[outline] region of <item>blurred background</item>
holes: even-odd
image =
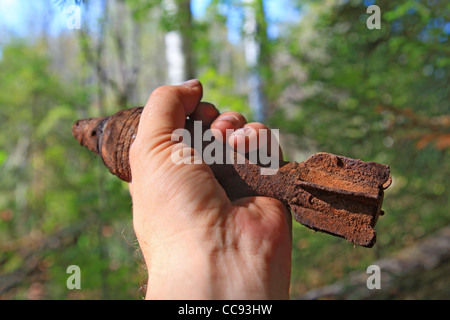
[[[315,152],[327,152],[390,165],[394,183],[386,192],[383,209],[386,213],[377,223],[378,241],[372,250],[356,246],[342,239],[314,232],[299,224],[294,225],[291,298],[328,299],[450,299],[450,207],[449,203],[450,187],[450,2],[435,0],[374,1],[340,0],[93,0],[78,1],[28,0],[0,0],[0,299],[141,299],[145,275],[131,221],[131,203],[127,184],[108,173],[99,159],[78,144],[71,134],[72,122],[82,118],[109,115],[121,109],[145,104],[152,90],[161,85],[178,83],[196,77],[204,84],[204,100],[214,103],[221,111],[230,110],[241,112],[250,120],[262,121],[280,130],[280,138],[287,160],[303,161]],[[368,290],[366,268],[372,264],[382,265],[382,290]],[[79,265],[81,272],[81,290],[69,290],[66,285],[69,265]],[[375,18],[365,10],[372,4],[380,8],[380,29],[367,27]]]

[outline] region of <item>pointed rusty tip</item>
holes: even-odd
[[[93,118],[81,120],[76,121],[73,125],[72,130],[73,135],[78,141],[81,145],[86,147],[93,152],[98,155],[100,154],[99,147],[99,137],[100,137],[106,122],[110,117],[101,117],[99,118]]]

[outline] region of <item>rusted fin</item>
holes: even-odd
[[[376,234],[373,228],[380,216],[384,193],[383,190],[389,186],[392,180],[388,165],[358,160],[326,153],[317,153],[304,162],[299,164],[299,168],[295,183],[299,187],[295,196],[297,203],[291,204],[295,219],[299,222],[315,230],[333,234],[344,238],[356,244],[366,247],[372,247],[376,240]]]
[[[373,162],[366,162],[341,156],[337,156],[329,153],[317,153],[302,163],[303,169],[300,176],[301,180],[328,187],[353,192],[359,192],[368,194],[375,196],[388,187],[391,180],[389,166]]]
[[[296,221],[311,229],[341,237],[355,244],[369,248],[373,247],[376,241],[376,233],[371,224],[371,217],[367,215],[357,213],[353,213],[345,210],[336,210],[331,207],[325,210],[326,205],[322,206],[322,210],[315,210],[303,205],[290,205],[292,212]]]

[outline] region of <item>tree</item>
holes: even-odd
[[[298,149],[325,151],[389,164],[394,178],[394,188],[386,193],[384,207],[386,214],[377,225],[378,239],[374,253],[379,256],[409,243],[415,239],[450,222],[447,212],[450,187],[449,182],[444,177],[450,173],[450,166],[444,160],[448,153],[450,77],[448,28],[443,17],[449,12],[448,4],[440,2],[418,1],[405,1],[401,3],[389,1],[376,1],[381,10],[381,29],[368,29],[366,23],[370,15],[366,13],[368,1],[360,1],[316,3],[312,1],[307,4],[307,15],[278,48],[279,52],[284,51],[288,56],[284,77],[279,78],[283,108],[279,109],[273,121],[296,136]],[[301,269],[293,278],[301,277]]]
[[[168,78],[169,84],[178,84],[190,79],[194,79],[196,74],[195,69],[193,46],[192,40],[193,34],[193,26],[190,0],[165,0],[162,2],[165,13],[163,17],[167,31],[165,35],[165,43]]]
[[[264,61],[264,44],[267,43],[267,38],[265,18],[263,4],[261,0],[256,1],[252,0],[246,0],[244,3],[244,22],[243,26],[245,55],[247,64],[248,72],[247,80],[248,86],[248,102],[253,112],[253,115],[256,121],[262,122],[266,119],[267,113],[267,103],[264,91],[264,79],[260,72]]]

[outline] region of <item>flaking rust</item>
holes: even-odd
[[[341,237],[363,247],[372,247],[377,239],[374,227],[379,217],[384,213],[381,209],[384,193],[391,183],[392,179],[387,165],[348,158],[327,153],[316,153],[303,163],[280,161],[280,169],[273,175],[261,175],[259,165],[250,163],[240,164],[236,161],[232,164],[214,164],[210,166],[216,178],[231,200],[252,196],[264,196],[276,198],[284,203],[292,212],[296,221],[312,229]],[[137,107],[120,111],[114,115],[107,117],[86,119],[75,122],[73,126],[73,135],[80,143],[101,157],[106,167],[115,175],[125,181],[130,182],[132,178],[129,163],[129,149],[135,138],[143,107]],[[186,119],[186,129],[193,131],[193,121]],[[235,153],[235,159],[240,156]]]

